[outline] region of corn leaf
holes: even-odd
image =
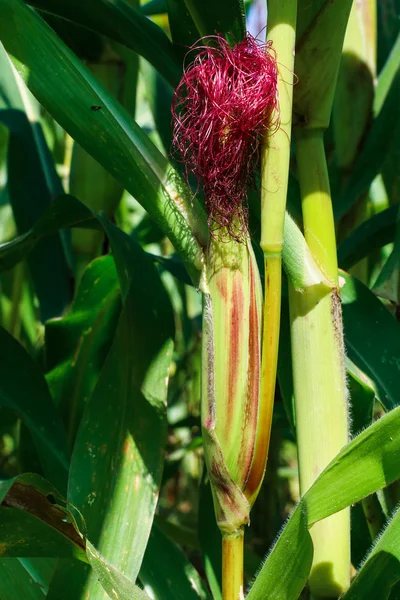
[[[87,562],[83,537],[76,529],[74,517],[66,507],[65,503],[54,486],[36,474],[23,474],[0,484],[0,521],[1,557],[73,557]]]
[[[140,580],[146,590],[158,600],[205,600],[210,598],[205,586],[196,570],[183,553],[157,526],[153,525],[139,575]],[[168,562],[164,559],[168,555]]]
[[[105,35],[116,41],[129,47],[148,60],[174,88],[178,83],[181,75],[181,61],[178,53],[176,53],[171,43],[162,29],[144,16],[142,12],[129,5],[125,0],[114,0],[110,2],[106,0],[87,0],[83,3],[78,0],[28,0],[27,4],[64,18]]]
[[[342,217],[351,207],[360,195],[367,190],[369,186],[381,170],[388,158],[392,155],[398,139],[398,129],[400,121],[400,108],[398,100],[400,93],[400,42],[398,42],[390,55],[383,71],[379,78],[375,96],[374,113],[374,119],[368,136],[356,161],[349,180],[343,193],[334,203],[335,219]]]
[[[14,61],[20,74],[39,101],[79,144],[112,174],[143,206],[171,240],[184,259],[194,279],[198,278],[198,271],[201,267],[202,249],[187,221],[191,221],[193,227],[200,227],[206,236],[206,225],[201,214],[193,215],[194,211],[186,190],[179,188],[179,194],[174,187],[179,183],[176,177],[169,169],[169,163],[150,141],[146,134],[140,128],[43,21],[20,0],[0,0],[0,10],[2,14],[0,25],[0,38]],[[178,200],[176,204],[166,189],[172,186]],[[91,109],[100,106],[98,110]]]
[[[110,255],[96,260],[89,265],[84,273],[75,299],[68,314],[62,318],[47,321],[45,331],[45,349],[47,373],[46,378],[54,399],[67,424],[68,436],[71,444],[74,438],[86,404],[94,388],[112,342],[121,308],[120,293],[114,260]]]
[[[19,78],[3,47],[0,44],[0,120],[9,130],[7,165],[8,169],[8,193],[18,231],[22,234],[29,230],[35,222],[51,203],[54,197],[63,193],[61,182],[56,172],[54,162],[46,143],[41,126],[38,103],[24,86],[20,86]],[[39,302],[42,321],[61,315],[71,300],[69,269],[60,235],[58,232],[38,245],[28,261],[29,270]]]
[[[305,584],[312,561],[312,543],[308,530],[314,523],[327,517],[360,500],[396,480],[400,475],[400,463],[398,459],[400,451],[400,408],[396,408],[365,430],[343,449],[321,474],[303,498],[280,535],[276,544],[263,565],[247,597],[248,600],[261,600],[267,597],[276,600],[296,600]],[[286,568],[289,563],[291,568]]]
[[[70,471],[68,500],[81,511],[86,522],[88,538],[104,559],[132,582],[136,580],[150,533],[162,472],[163,451],[166,433],[166,384],[172,349],[173,324],[170,303],[151,260],[135,242],[103,218],[103,224],[113,249],[124,304],[113,343],[93,393],[86,407],[77,436]],[[94,573],[90,574],[84,590],[98,600],[105,597]],[[77,592],[70,589],[71,596],[75,597]]]
[[[387,526],[370,552],[347,593],[343,596],[343,600],[357,600],[365,598],[378,598],[381,600],[386,600],[389,596],[393,586],[400,580],[400,510],[397,510],[389,522]]]
[[[45,592],[32,577],[30,573],[19,559],[8,559],[0,560],[0,597],[4,600],[15,600],[19,598],[26,600],[45,600]]]
[[[245,12],[243,0],[221,0],[217,3],[212,0],[184,0],[191,16],[201,36],[212,35],[218,33],[223,35],[232,43],[242,40],[246,33],[245,16]]]
[[[338,256],[339,266],[345,270],[349,269],[376,249],[381,248],[394,240],[396,231],[396,222],[399,211],[399,205],[394,205],[371,217],[359,226],[338,245]]]
[[[351,360],[363,371],[367,374],[376,385],[379,397],[384,406],[388,410],[398,405],[400,401],[400,396],[398,384],[400,372],[400,325],[368,288],[358,280],[342,272],[346,284],[342,287],[342,295],[345,341],[347,352]]]
[[[39,367],[20,344],[4,329],[0,326],[0,405],[8,407],[16,411],[31,432],[38,453],[46,476],[59,488],[61,492],[65,492],[69,460],[69,452],[65,430],[60,417],[55,407],[44,377]]]

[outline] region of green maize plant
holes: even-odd
[[[400,251],[400,3],[396,0],[91,0],[0,0],[0,600],[396,600],[400,593],[400,395]]]

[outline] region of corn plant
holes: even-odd
[[[353,2],[349,0],[83,0],[0,0],[0,600],[200,600],[397,599],[400,593],[400,394],[399,256],[400,130],[400,3],[396,0]]]

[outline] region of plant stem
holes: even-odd
[[[294,53],[297,4],[297,0],[269,0],[268,5],[268,21],[267,40],[271,42],[277,55],[278,71],[279,128],[272,134],[268,131],[264,138],[261,157],[262,161],[261,219],[262,225],[260,246],[264,253],[265,273],[262,360],[260,391],[260,405],[254,467],[249,478],[247,497],[251,501],[257,494],[266,465],[269,445],[275,387],[279,337],[281,294],[281,278],[283,235],[289,169],[292,114]]]
[[[306,492],[321,472],[348,441],[348,422],[340,296],[338,288],[338,276],[334,224],[322,130],[300,131],[296,134],[296,152],[301,193],[305,238],[317,264],[325,276],[335,287],[327,294],[311,288],[302,294],[295,291],[289,286],[293,367],[301,495]],[[311,533],[314,545],[314,559],[310,577],[310,589],[314,598],[335,598],[349,587],[350,571],[350,515],[347,509],[313,526]]]
[[[237,535],[223,536],[222,541],[222,600],[244,600],[243,585],[243,560],[244,538],[244,532],[242,528]]]

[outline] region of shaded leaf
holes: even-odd
[[[0,596],[2,600],[15,600],[19,598],[26,600],[44,600],[45,596],[44,592],[19,560],[17,558],[13,559],[8,559],[0,560]]]
[[[32,474],[25,474],[0,484],[0,541],[1,555],[9,557],[36,557],[40,556],[55,557],[74,557],[86,561],[84,540],[76,528],[74,518],[56,489],[48,482],[39,476]]]
[[[377,387],[379,397],[385,408],[390,409],[399,404],[400,396],[398,383],[400,372],[400,325],[368,288],[355,278],[342,272],[345,282],[341,292],[343,307],[345,342],[348,355],[355,364],[370,377]]]
[[[400,476],[400,407],[393,410],[365,430],[343,449],[321,474],[304,496],[281,533],[276,544],[267,558],[248,595],[248,600],[262,600],[267,597],[276,600],[296,600],[305,584],[312,561],[312,543],[308,530],[314,523],[335,513],[388,485]],[[291,568],[286,568],[289,563]]]
[[[222,558],[221,554],[222,540],[221,533],[216,523],[211,488],[209,482],[205,482],[204,477],[200,489],[198,534],[203,557],[203,562],[204,568],[213,596],[213,600],[222,600]]]
[[[28,4],[62,17],[105,35],[131,48],[150,62],[171,85],[176,86],[179,81],[181,73],[181,63],[171,44],[162,29],[144,16],[141,11],[134,8],[123,0],[114,0],[110,2],[106,0],[87,0],[83,3],[78,0],[29,0]]]
[[[5,109],[0,110],[0,122],[7,126],[10,132],[7,157],[8,177],[8,193],[19,234],[27,232],[50,204],[53,198],[63,192],[61,182],[56,172],[55,165],[46,143],[39,119],[39,112],[37,102],[25,88],[20,89],[16,80],[18,76],[2,45],[0,45],[0,97],[5,99]],[[57,231],[53,236],[39,244],[28,260],[28,264],[36,294],[39,300],[42,321],[61,314],[71,300],[71,289],[69,277],[69,270],[60,235]]]
[[[115,177],[143,206],[170,239],[183,258],[194,279],[198,279],[201,268],[202,249],[193,232],[192,227],[205,241],[207,235],[206,222],[195,200],[191,201],[176,175],[171,172],[167,159],[160,153],[141,129],[44,22],[20,0],[12,0],[12,6],[5,0],[0,0],[2,19],[0,23],[0,36],[7,50],[13,59],[20,74],[39,101],[77,142]],[[91,106],[101,106],[100,110],[91,110]],[[112,7],[115,3],[103,2]]]
[[[70,473],[69,500],[80,509],[86,521],[88,537],[104,558],[133,582],[137,577],[150,532],[162,473],[163,451],[166,432],[166,385],[172,349],[173,322],[169,300],[151,260],[134,241],[102,217],[102,222],[110,241],[117,267],[124,304],[113,343],[97,384],[86,408],[76,440]],[[99,599],[104,597],[95,576],[91,574],[85,590]]]
[[[49,207],[41,216],[29,231],[9,242],[0,245],[0,272],[11,268],[28,255],[43,238],[50,236],[61,228],[66,228],[80,226],[89,227],[93,226],[98,228],[98,226],[91,211],[85,207],[82,203],[71,196],[67,195],[62,195],[53,201]]]
[[[91,565],[107,595],[114,600],[150,600],[148,595],[146,594],[126,577],[102,557],[90,543],[88,543],[88,555]]]
[[[198,573],[182,552],[157,526],[153,525],[139,575],[140,580],[146,589],[150,590],[157,600],[187,600],[206,599],[210,598]]]
[[[393,585],[400,580],[400,509],[394,515],[367,557],[362,567],[353,581],[347,593],[343,596],[343,600],[355,600],[371,598],[378,598],[381,600],[386,600],[389,596]]]
[[[347,237],[342,241],[338,247],[338,256],[339,266],[345,270],[349,269],[376,249],[381,248],[394,240],[396,229],[396,222],[399,211],[399,205],[394,205],[371,217],[366,221],[360,225]]]
[[[246,32],[245,17],[245,10],[243,0],[219,0],[219,3],[212,0],[184,0],[191,16],[201,36],[210,35],[217,33],[223,34],[231,44],[241,41],[244,37]]]
[[[49,479],[63,492],[66,487],[66,480],[69,462],[69,453],[65,431],[60,417],[55,407],[46,382],[40,369],[25,350],[7,331],[0,327],[0,404],[11,408],[17,412],[29,429],[33,437],[44,471]]]
[[[65,317],[47,322],[45,333],[45,354],[48,371],[46,378],[54,399],[66,421],[69,440],[73,441],[86,403],[90,397],[98,378],[100,372],[111,345],[121,307],[119,286],[114,261],[110,255],[93,261],[87,268],[81,281],[78,292],[71,309]]]

